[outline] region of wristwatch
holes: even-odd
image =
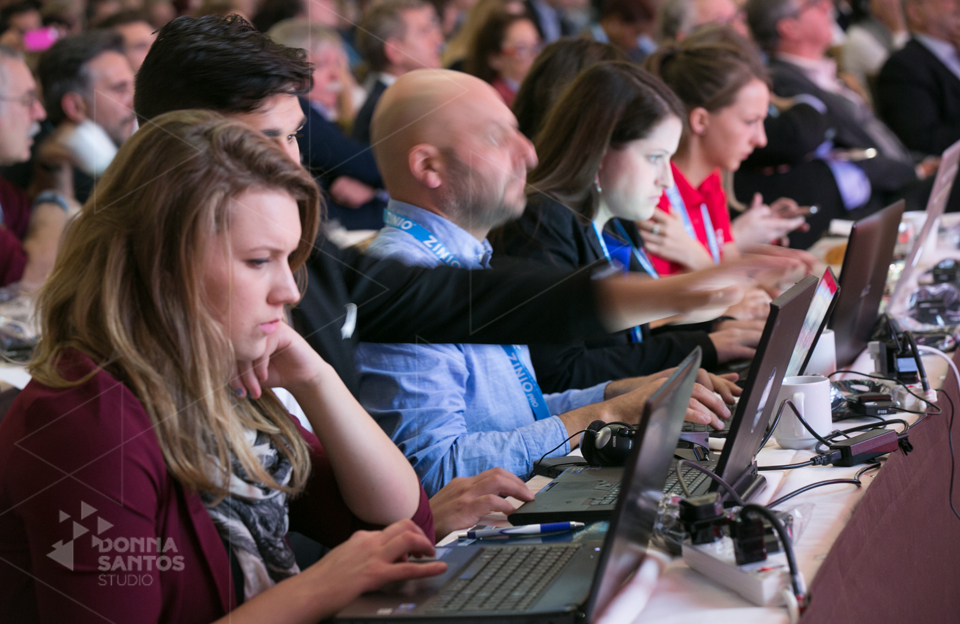
[[[51,190],[47,190],[40,193],[34,198],[32,206],[35,208],[38,205],[44,203],[52,203],[56,204],[69,214],[70,208],[66,198],[61,193]]]

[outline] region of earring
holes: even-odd
[[[602,194],[602,190],[599,178],[599,174],[598,173],[595,179],[595,187],[598,195]]]

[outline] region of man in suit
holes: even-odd
[[[562,37],[576,35],[576,26],[565,17],[563,11],[570,6],[576,6],[577,2],[569,0],[526,0],[524,3],[527,13],[531,16],[544,44],[550,43]]]
[[[877,86],[877,102],[879,114],[910,149],[929,155],[939,155],[948,147],[960,139],[960,58],[956,49],[960,40],[960,3],[956,0],[902,0],[912,38],[903,49],[893,54],[881,70]],[[960,199],[956,186],[949,202],[953,210],[960,209]]]
[[[441,66],[440,53],[444,40],[434,5],[424,0],[384,0],[371,6],[364,16],[358,28],[356,42],[359,52],[369,66],[370,72],[367,83],[368,96],[354,120],[353,138],[366,144],[370,144],[370,125],[375,107],[384,91],[400,76],[412,70],[421,68],[436,69]]]
[[[916,163],[910,153],[891,130],[879,120],[859,93],[838,77],[835,61],[825,56],[831,45],[833,28],[832,3],[828,0],[748,0],[746,7],[748,23],[755,40],[768,55],[774,93],[783,98],[803,98],[827,118],[826,140],[807,156],[807,160],[818,160],[829,168],[836,186],[824,190],[835,198],[838,190],[844,214],[830,215],[835,217],[858,218],[902,197],[916,209],[921,208],[923,188],[917,181],[928,177],[935,170],[936,162]]]

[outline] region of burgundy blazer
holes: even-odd
[[[20,394],[0,426],[0,622],[165,622],[210,623],[236,607],[227,552],[198,494],[187,491],[168,472],[146,411],[128,388],[102,370],[75,388],[54,389],[32,381]],[[290,504],[290,527],[330,548],[344,541],[357,529],[371,528],[353,515],[339,493],[331,465],[315,435],[299,429],[311,449],[312,472],[305,492]],[[64,377],[75,380],[95,369],[91,360],[75,351],[64,359]],[[421,490],[420,505],[413,519],[433,539],[433,521],[426,494]]]
[[[0,224],[0,287],[20,280],[26,264],[27,259],[20,242],[26,234],[29,224],[31,213],[31,203],[27,193],[0,177],[0,206],[3,218]]]

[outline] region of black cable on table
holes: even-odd
[[[744,506],[745,502],[731,485],[718,475],[705,467],[695,462],[684,459],[678,461],[677,468],[677,477],[682,488],[687,498],[691,497],[691,493],[684,480],[680,469],[682,465],[687,465],[708,475],[712,480],[725,488],[740,507]]]
[[[852,479],[848,478],[833,479],[818,482],[808,485],[783,496],[768,504],[767,506],[772,508],[800,494],[816,488],[829,485],[850,484],[861,486],[860,476],[869,470],[880,467],[880,463],[874,463],[867,466],[859,471]]]
[[[763,466],[758,468],[758,471],[764,471],[783,470],[794,469],[814,465],[814,460],[810,460],[800,463],[784,465]]]
[[[551,453],[557,450],[569,441],[578,435],[586,432],[586,430],[582,430],[573,434],[567,438],[560,444],[543,454],[539,459],[534,462],[533,466],[534,472],[541,462]],[[579,463],[571,460],[570,465],[576,465]]]
[[[866,378],[892,382],[903,387],[908,394],[937,410],[934,414],[939,414],[943,413],[940,407],[926,398],[915,393],[910,389],[908,385],[901,381],[873,374],[863,373],[858,371],[846,370],[839,370],[825,376],[828,378],[838,374],[847,374],[858,375]],[[921,413],[923,417],[908,428],[918,425],[928,412],[910,412],[913,413]],[[898,408],[896,408],[901,411],[908,411]]]
[[[949,502],[952,510],[956,517],[960,520],[960,516],[954,504],[953,497],[955,474],[955,454],[952,435],[955,413],[955,407],[953,401],[946,392],[941,389],[936,391],[942,393],[947,400],[950,406],[950,418],[948,424],[948,438],[951,460],[951,466],[949,492]]]

